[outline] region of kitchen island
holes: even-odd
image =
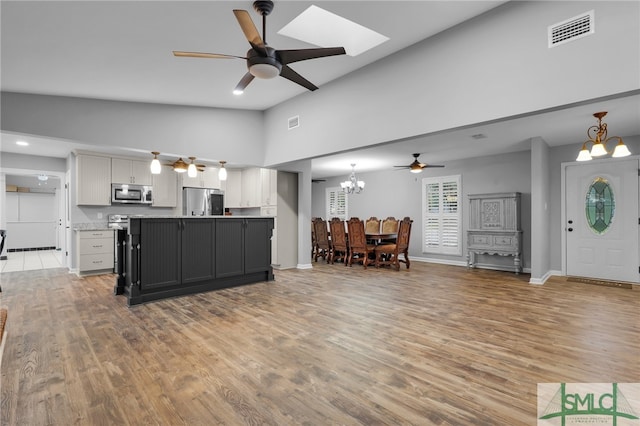
[[[125,241],[119,241],[118,275],[114,293],[126,295],[129,306],[160,299],[208,291],[240,285],[274,280],[271,262],[271,241],[274,225],[274,217],[243,216],[130,216]]]

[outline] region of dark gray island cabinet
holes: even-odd
[[[126,294],[129,306],[159,299],[208,291],[240,285],[274,280],[271,262],[271,239],[275,220],[270,217],[130,217],[126,245],[124,288],[115,294]]]

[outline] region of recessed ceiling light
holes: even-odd
[[[347,55],[356,56],[388,40],[389,38],[361,25],[327,11],[316,6],[312,5],[281,29],[278,34],[293,38],[322,47],[344,47]]]
[[[16,141],[16,144],[20,146],[28,146],[29,144],[28,142],[24,141]]]

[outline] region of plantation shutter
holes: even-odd
[[[329,220],[334,217],[337,217],[343,220],[347,220],[348,214],[348,206],[347,201],[348,199],[344,191],[339,187],[333,188],[326,188],[326,219]]]
[[[423,179],[423,221],[424,225],[423,234],[423,252],[462,255],[461,231],[460,184],[461,180],[460,175],[453,176],[428,178]]]

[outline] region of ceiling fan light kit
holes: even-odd
[[[445,165],[435,165],[422,163],[418,161],[419,153],[413,153],[414,160],[411,164],[404,166],[396,166],[394,167],[408,169],[412,173],[421,173],[424,168],[437,168],[435,167],[441,168]]]
[[[289,63],[330,56],[346,54],[345,48],[341,47],[315,48],[307,49],[277,50],[267,45],[266,40],[266,17],[273,9],[273,2],[269,0],[260,0],[253,3],[254,8],[262,17],[263,29],[261,37],[247,10],[234,9],[233,12],[247,40],[251,46],[245,57],[222,54],[195,52],[173,51],[174,56],[187,57],[221,59],[245,59],[248,71],[233,90],[233,94],[240,95],[255,77],[262,79],[270,79],[280,76],[313,91],[317,89],[315,85],[303,77],[288,66]]]
[[[611,156],[615,158],[630,156],[632,154],[624,143],[621,137],[615,136],[607,137],[607,124],[602,122],[602,118],[607,115],[607,111],[594,113],[593,116],[597,118],[599,124],[589,127],[587,130],[588,140],[584,142],[577,158],[576,161],[589,161],[596,157],[607,155],[609,153],[606,148],[606,143],[612,140],[617,140],[618,142]],[[587,143],[592,143],[593,145],[590,151],[587,147]]]

